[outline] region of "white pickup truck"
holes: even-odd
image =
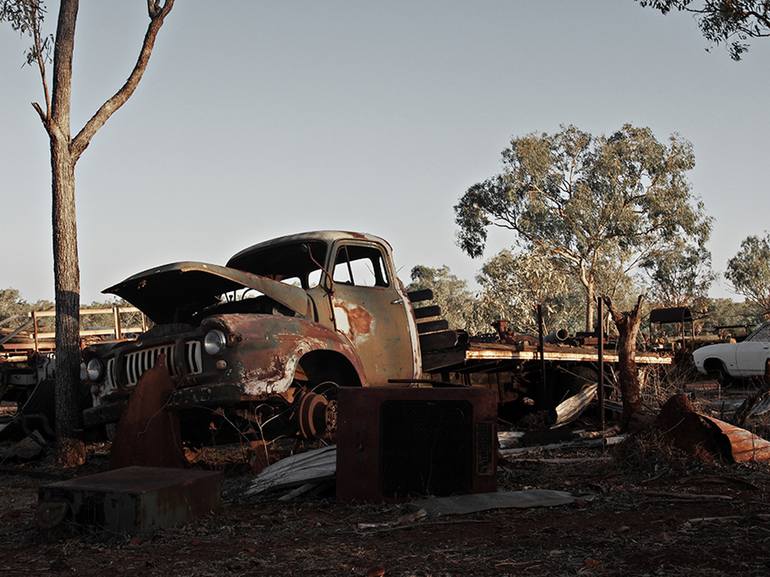
[[[753,332],[740,343],[724,343],[709,345],[696,349],[693,353],[694,362],[699,372],[712,375],[722,380],[728,380],[732,378],[742,378],[764,375],[766,364],[770,356],[770,322],[763,324]]]

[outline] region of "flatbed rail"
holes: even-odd
[[[426,351],[422,354],[425,371],[434,372],[465,368],[470,369],[482,363],[493,362],[523,362],[540,360],[540,351],[535,347],[521,347],[513,344],[478,342],[472,342],[452,348],[438,351]],[[546,345],[543,352],[544,361],[551,362],[599,363],[598,350],[595,348],[564,345]],[[636,356],[636,364],[641,365],[671,365],[673,361],[672,355],[639,351]],[[605,363],[618,363],[617,351],[605,349],[603,357]]]
[[[5,334],[0,333],[0,360],[13,362],[23,361],[32,353],[52,353],[55,348],[55,332],[45,329],[45,319],[55,318],[55,310],[33,311],[19,318],[17,328]],[[80,317],[108,317],[102,327],[81,329],[80,338],[85,341],[92,340],[121,340],[132,338],[148,329],[148,323],[144,314],[136,307],[115,305],[111,307],[84,307],[80,309]],[[133,319],[126,323],[127,316]]]

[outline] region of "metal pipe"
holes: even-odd
[[[39,348],[39,336],[37,318],[37,312],[33,310],[31,315],[33,326],[34,352],[37,352]]]
[[[598,298],[598,314],[599,318],[598,329],[598,353],[599,375],[599,385],[597,390],[598,396],[601,430],[603,434],[605,430],[605,405],[604,382],[604,320],[603,301],[601,297]]]
[[[544,325],[542,308],[542,304],[537,304],[537,315],[538,329],[539,347],[541,371],[542,387],[541,400],[548,402],[547,393],[546,370],[546,366],[544,352]]]

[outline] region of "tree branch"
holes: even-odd
[[[75,161],[77,161],[96,133],[107,121],[132,95],[139,83],[148,64],[158,32],[162,26],[165,18],[171,10],[174,4],[174,0],[166,0],[162,7],[158,0],[148,0],[148,12],[150,20],[138,59],[126,82],[116,93],[103,104],[72,140],[70,146],[70,151]]]
[[[33,101],[31,104],[38,114],[46,130],[48,130],[48,122],[49,118],[47,113],[43,111],[43,110],[39,103]]]
[[[47,131],[50,118],[51,106],[51,99],[46,76],[44,49],[43,43],[41,39],[40,28],[41,15],[40,12],[41,8],[39,4],[23,3],[24,9],[31,28],[33,43],[32,55],[36,62],[40,74],[46,108],[44,114],[39,104],[33,103],[33,106],[40,116],[43,123]]]

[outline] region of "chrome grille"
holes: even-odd
[[[144,373],[154,366],[161,353],[165,354],[167,367],[171,376],[177,376],[176,344],[167,344],[128,353],[125,358],[125,367],[128,385],[135,385]],[[202,366],[201,343],[197,341],[186,341],[185,346],[185,357],[186,369],[188,374],[202,374]]]
[[[105,372],[105,388],[109,391],[115,388],[115,372],[114,374],[115,366],[115,358],[113,357],[108,359]]]

